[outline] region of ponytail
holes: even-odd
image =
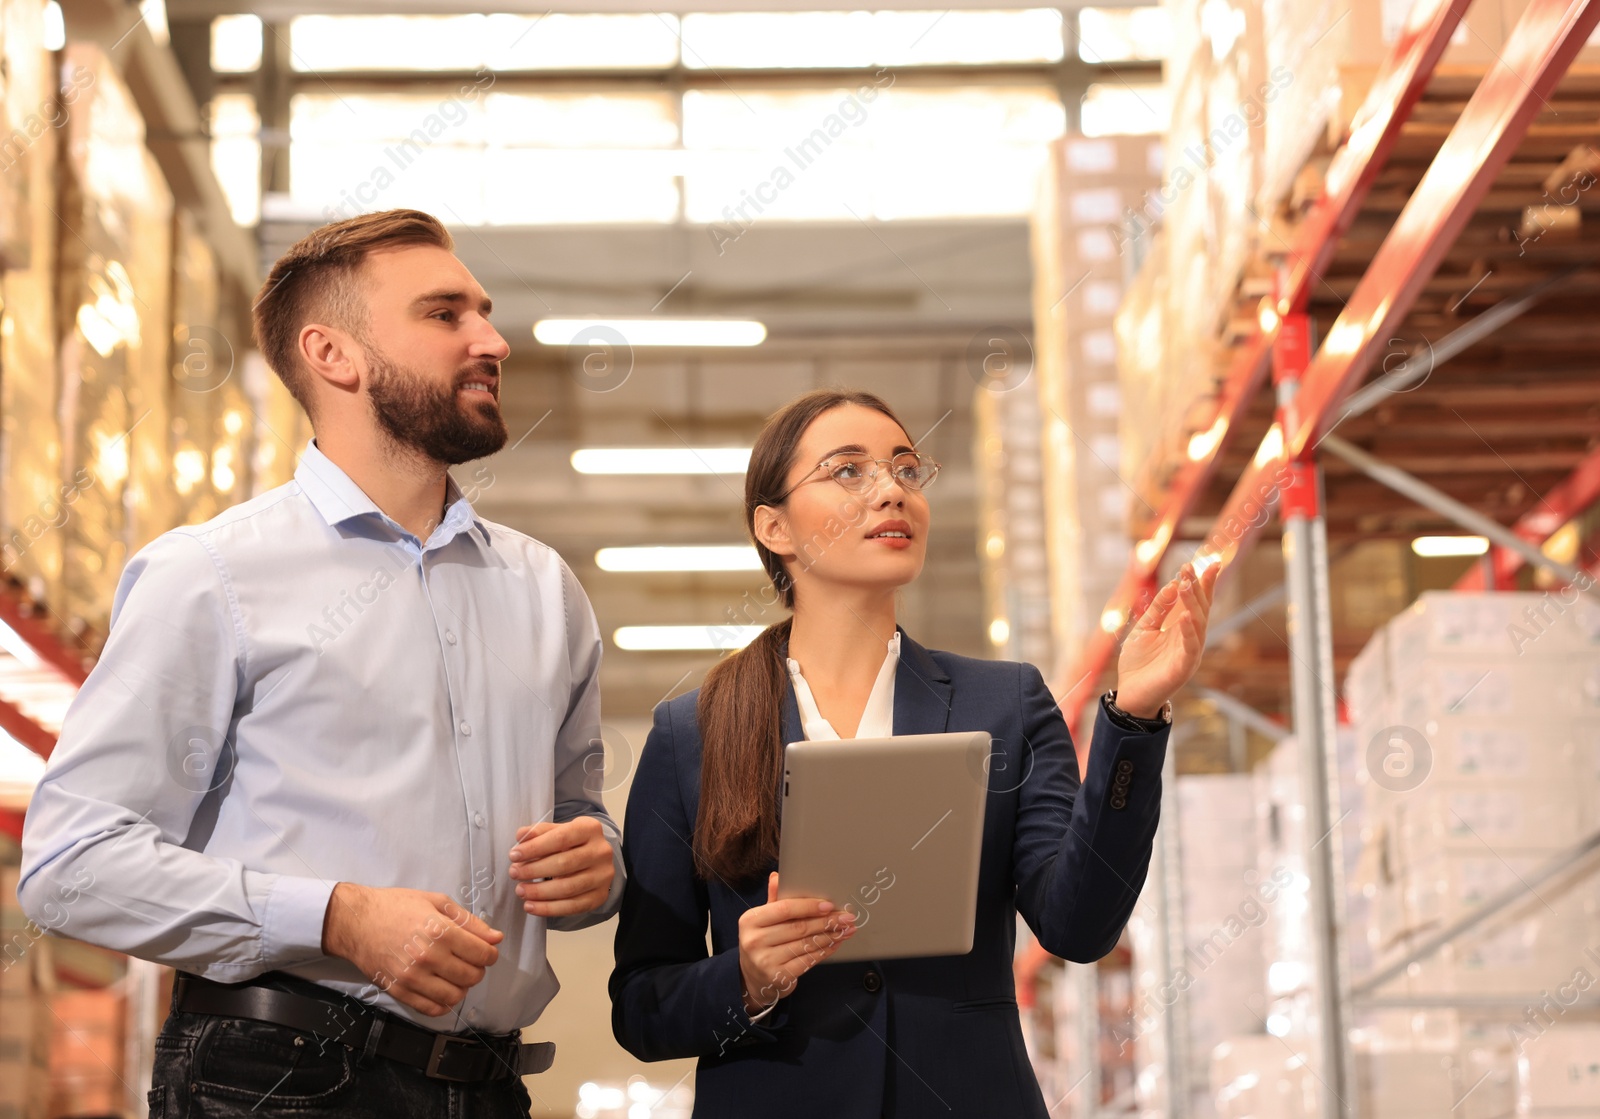
[[[778,856],[778,790],[780,783],[783,709],[789,681],[783,653],[792,623],[787,619],[765,629],[751,644],[712,667],[700,690],[695,711],[702,742],[700,797],[692,845],[697,873],[704,878],[718,877],[731,883],[759,877]]]

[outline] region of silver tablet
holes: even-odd
[[[786,746],[780,841],[779,897],[819,897],[856,914],[859,931],[829,959],[837,961],[965,954],[972,949],[991,742],[987,732],[963,732],[870,739],[801,741]]]

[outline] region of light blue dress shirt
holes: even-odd
[[[279,969],[360,997],[434,1030],[510,1031],[534,1022],[559,987],[545,956],[546,929],[584,928],[615,913],[623,884],[618,830],[603,808],[598,682],[601,639],[590,604],[565,562],[546,544],[477,517],[452,480],[441,524],[422,543],[383,512],[312,442],[293,481],[200,524],[169,531],[131,559],[117,589],[109,640],[69,713],[26,818],[20,898],[30,917],[66,935],[229,983]],[[321,931],[331,890],[338,881],[443,892],[505,933],[497,962],[451,1014],[432,1019],[379,992],[351,963],[321,953]],[[598,817],[615,852],[616,880],[602,909],[551,921],[524,913],[509,872],[509,852],[521,825]]]

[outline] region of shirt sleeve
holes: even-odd
[[[230,793],[236,696],[245,675],[244,643],[229,588],[205,541],[179,530],[158,538],[128,562],[115,594],[109,640],[66,715],[61,734],[26,814],[19,899],[30,919],[55,918],[50,927],[67,936],[226,982],[244,981],[265,971],[320,958],[323,921],[334,882],[251,870],[235,859],[210,856],[202,850],[219,802]]]
[[[585,913],[547,919],[547,928],[558,931],[574,931],[608,920],[620,907],[625,879],[620,831],[602,801],[606,785],[606,759],[600,719],[599,673],[603,642],[591,605],[573,573],[562,564],[563,594],[567,617],[568,651],[574,679],[569,705],[556,739],[554,772],[555,822],[565,822],[586,815],[598,819],[612,851],[614,875],[608,896],[599,908]],[[629,760],[618,758],[613,765],[626,765]]]
[[[1171,726],[1148,732],[1126,729],[1110,717],[1103,700],[1096,719],[1086,776],[1080,786],[1077,758],[1064,718],[1035,666],[1022,665],[1019,698],[1025,732],[1014,772],[1027,774],[1018,792],[1014,855],[1017,907],[1048,952],[1074,962],[1094,962],[1114,948],[1146,879],[1159,817],[1162,766]]]

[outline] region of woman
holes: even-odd
[[[1020,912],[1047,949],[1069,960],[1096,961],[1115,945],[1146,874],[1157,818],[1171,697],[1198,665],[1216,566],[1197,579],[1189,566],[1159,593],[1125,643],[1119,664],[1120,689],[1103,697],[1084,786],[1066,726],[1037,668],[1024,664],[976,660],[924,649],[895,626],[895,596],[922,568],[931,520],[924,490],[937,474],[884,402],[868,393],[819,391],[800,397],[770,418],[755,442],[746,478],[745,521],[790,617],[714,667],[699,690],[658,705],[627,808],[624,851],[627,874],[611,986],[614,1034],[625,1048],[645,1061],[697,1056],[696,1117],[1046,1116],[1046,1109],[1023,1046],[1013,984],[1014,912]],[[786,741],[981,730],[993,735],[974,947],[968,955],[841,964],[824,962],[851,933],[851,918],[820,899],[777,899],[778,775]]]

